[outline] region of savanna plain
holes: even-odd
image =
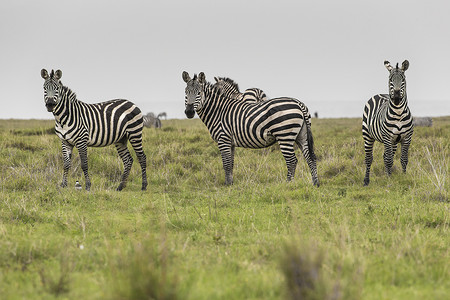
[[[149,189],[142,192],[140,170],[136,158],[126,188],[116,193],[123,167],[114,147],[89,148],[88,156],[92,187],[90,192],[74,189],[75,181],[84,182],[77,150],[74,155],[67,188],[60,188],[63,167],[60,141],[53,131],[53,121],[29,120],[0,120],[0,299],[447,299],[450,293],[449,168],[450,117],[433,118],[433,127],[416,127],[411,146],[407,174],[401,172],[398,149],[395,159],[393,176],[389,177],[384,172],[381,143],[375,145],[370,186],[363,188],[364,153],[360,119],[312,119],[312,125],[321,187],[312,186],[309,169],[297,149],[299,161],[294,181],[286,182],[285,162],[277,146],[256,150],[236,148],[233,186],[226,186],[219,151],[200,120],[164,120],[162,129],[145,128],[143,135],[148,164]]]

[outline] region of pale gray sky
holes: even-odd
[[[191,74],[204,71],[208,80],[213,80],[213,76],[227,76],[238,82],[241,88],[258,87],[266,91],[269,97],[288,96],[300,99],[313,111],[324,117],[361,117],[365,101],[374,94],[387,92],[388,73],[383,64],[385,59],[395,63],[408,59],[411,65],[407,73],[407,89],[409,103],[414,115],[426,116],[450,115],[450,96],[448,92],[450,81],[450,17],[450,0],[411,1],[405,0],[388,0],[366,1],[362,0],[258,1],[230,0],[226,1],[198,0],[181,1],[97,0],[58,1],[54,0],[1,0],[0,5],[0,101],[2,105],[0,118],[26,118],[51,119],[52,115],[44,108],[41,69],[61,69],[63,73],[62,82],[76,92],[79,99],[90,104],[115,98],[126,98],[137,104],[143,112],[166,112],[171,118],[184,118],[184,83],[180,77],[184,69]]]

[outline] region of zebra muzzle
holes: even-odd
[[[47,102],[45,105],[47,109],[48,112],[52,112],[54,108],[56,105],[56,103],[51,102]]]
[[[195,113],[194,106],[193,104],[187,104],[186,107],[185,111],[185,115],[190,119],[194,117]]]

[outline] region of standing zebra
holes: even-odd
[[[401,157],[400,159],[403,171],[405,173],[408,161],[408,151],[413,133],[413,119],[407,104],[406,83],[405,71],[409,68],[409,63],[406,59],[399,69],[398,62],[394,69],[387,60],[383,63],[389,72],[389,94],[379,94],[372,97],[367,103],[364,109],[362,125],[362,132],[364,140],[365,154],[366,172],[364,180],[364,185],[368,185],[370,181],[370,169],[373,159],[373,145],[376,140],[384,144],[384,162],[386,171],[389,176],[392,172],[393,160],[398,143],[401,143]]]
[[[223,167],[225,171],[225,182],[228,186],[233,183],[234,147],[255,148],[262,148],[267,147],[277,142],[284,157],[287,165],[287,181],[293,179],[297,163],[297,159],[294,150],[294,143],[300,147],[311,171],[312,178],[314,185],[320,186],[317,174],[316,159],[313,148],[313,138],[310,126],[305,121],[306,117],[300,107],[302,103],[296,99],[283,97],[256,103],[232,98],[223,94],[218,88],[206,81],[203,71],[191,79],[187,72],[183,72],[182,77],[187,84],[185,91],[185,113],[188,118],[193,118],[196,112],[208,129],[213,139],[218,145],[222,157]]]
[[[240,92],[238,84],[229,78],[219,77],[214,77],[216,83],[213,85],[220,89],[222,93],[229,97],[234,98],[239,100],[257,102],[268,100],[266,95],[265,92],[258,88],[250,88],[246,90],[242,93]]]
[[[74,146],[78,149],[81,161],[81,166],[86,180],[86,190],[90,189],[91,183],[88,173],[87,146],[102,147],[114,144],[124,164],[124,170],[118,190],[122,190],[126,185],[127,180],[133,161],[132,157],[127,147],[128,139],[136,153],[142,170],[142,190],[146,189],[147,185],[146,166],[146,158],[142,146],[142,137],[143,121],[140,109],[128,100],[117,99],[95,104],[87,104],[78,100],[75,93],[61,83],[62,72],[58,70],[49,74],[46,69],[41,69],[41,76],[44,80],[44,95],[45,105],[48,111],[53,113],[55,120],[55,132],[62,142],[62,148],[64,164],[62,187],[67,187],[67,175],[70,168],[72,151]]]
[[[244,93],[240,93],[239,89],[238,84],[229,78],[215,77],[216,82],[214,86],[219,88],[220,91],[228,97],[234,98],[238,100],[248,101],[258,103],[256,102],[267,101],[267,96],[261,89],[257,88],[253,88],[247,89]],[[311,126],[311,117],[309,113],[308,108],[301,102],[299,102],[299,106],[303,113],[304,119],[310,128]]]

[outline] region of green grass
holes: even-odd
[[[75,180],[84,181],[77,152],[69,176],[69,188],[59,188],[62,175],[62,158],[60,141],[52,131],[53,121],[0,120],[0,299],[283,299],[303,296],[308,299],[446,299],[450,293],[449,168],[450,116],[433,119],[433,128],[415,128],[407,173],[402,174],[397,150],[392,177],[385,176],[380,143],[375,145],[370,186],[363,188],[364,155],[360,119],[313,119],[313,128],[321,187],[313,187],[308,167],[300,154],[295,179],[289,183],[285,182],[286,166],[278,147],[255,150],[236,148],[234,186],[225,186],[220,153],[200,120],[163,120],[163,129],[144,129],[144,147],[148,161],[149,191],[141,192],[140,168],[134,163],[128,185],[124,191],[116,192],[122,170],[122,164],[114,147],[89,149],[88,158],[92,185],[91,192],[75,191]]]

